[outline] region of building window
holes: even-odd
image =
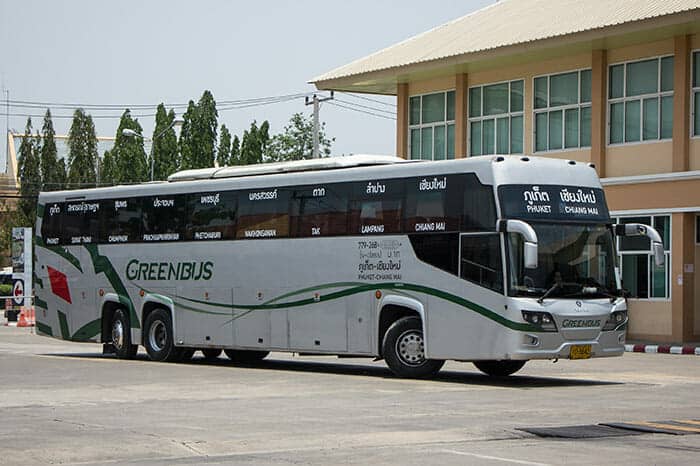
[[[692,55],[693,62],[692,77],[692,96],[693,100],[692,115],[692,136],[700,136],[700,51],[695,51]]]
[[[410,159],[436,160],[453,159],[455,155],[455,90],[409,97],[409,119]]]
[[[523,80],[519,80],[469,88],[469,155],[504,154],[518,154],[523,152]]]
[[[617,223],[623,224],[630,223],[640,223],[653,226],[660,234],[663,240],[666,259],[664,265],[656,267],[653,255],[650,251],[650,240],[645,236],[623,237],[617,237],[618,244],[619,262],[621,269],[622,287],[631,293],[631,298],[642,299],[659,298],[666,299],[670,297],[670,286],[669,277],[671,248],[670,244],[671,234],[670,227],[671,219],[670,215],[659,215],[655,216],[627,217],[617,218]]]
[[[673,55],[639,61],[612,65],[609,69],[608,91],[609,113],[609,133],[608,140],[610,144],[634,143],[642,141],[670,139],[672,135],[673,115]]]
[[[589,147],[591,143],[591,70],[589,69],[538,77],[534,81],[534,122],[535,130],[534,151],[538,152]]]

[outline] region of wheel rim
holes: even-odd
[[[425,362],[424,343],[422,332],[415,330],[408,330],[400,335],[396,343],[396,353],[404,364],[411,366],[420,366]]]
[[[148,337],[149,339],[149,344],[152,349],[158,352],[162,351],[166,348],[167,340],[167,334],[166,327],[164,322],[160,320],[156,320],[151,324]]]
[[[121,320],[117,320],[113,322],[112,329],[112,343],[114,347],[118,349],[122,349],[124,344],[124,328],[123,324]]]

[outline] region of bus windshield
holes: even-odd
[[[547,296],[560,297],[602,297],[612,295],[617,287],[615,279],[613,237],[609,228],[601,224],[551,224],[531,222],[538,236],[538,267],[534,269],[526,269],[523,265],[523,240],[521,235],[512,233],[508,234],[509,295],[514,296],[535,296],[539,297],[548,292]]]

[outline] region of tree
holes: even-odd
[[[98,158],[97,145],[97,139],[94,124],[91,116],[86,114],[83,109],[77,109],[74,113],[72,124],[68,136],[68,168],[67,179],[68,187],[72,188],[87,187],[94,187],[96,184],[96,163]]]
[[[195,168],[206,168],[214,166],[217,137],[217,121],[218,113],[216,109],[216,103],[210,91],[205,90],[196,105],[190,100],[187,112],[183,116],[185,123],[182,128],[181,137],[182,168],[186,169]]]
[[[277,134],[273,137],[265,154],[265,159],[272,161],[280,161],[309,159],[313,157],[313,118],[310,116],[306,117],[301,113],[295,113],[290,119],[288,124],[284,129],[283,133]],[[330,155],[331,151],[331,145],[336,138],[328,139],[325,134],[325,123],[322,123],[319,132],[319,152],[321,157]]]
[[[171,174],[175,172],[179,169],[180,163],[178,159],[178,146],[177,137],[175,131],[172,127],[176,115],[173,109],[166,113],[165,105],[161,103],[157,108],[156,119],[156,124],[153,132],[151,156],[149,162],[153,159],[154,175],[154,180],[165,180]]]
[[[133,119],[129,109],[126,109],[121,118],[117,131],[114,145],[111,151],[114,163],[114,183],[128,183],[141,182],[150,179],[150,167],[147,166],[146,155],[144,148],[144,141],[142,136],[129,136],[124,134],[124,130],[128,129],[142,135],[142,128],[138,121]]]
[[[51,116],[51,112],[48,108],[44,117],[42,129],[41,164],[42,184],[43,191],[50,191],[62,189],[60,180],[65,178],[65,173],[60,173],[58,164],[57,149],[55,141],[55,132]]]
[[[116,166],[115,161],[111,151],[110,150],[106,150],[103,157],[102,162],[100,166],[100,185],[112,185],[117,184],[116,177],[117,179]]]
[[[224,123],[221,128],[220,136],[219,141],[219,145],[217,151],[217,161],[219,166],[226,166],[231,165],[231,135],[228,129]]]
[[[239,136],[235,135],[232,142],[231,147],[231,151],[229,161],[230,159],[230,165],[241,165],[240,156],[240,141]]]
[[[180,134],[179,145],[179,150],[181,159],[179,169],[183,170],[187,169],[194,168],[193,161],[193,148],[195,144],[194,139],[194,128],[193,128],[196,110],[196,106],[192,100],[190,100],[186,111],[183,115],[183,123]]]
[[[32,127],[31,118],[28,118],[26,123],[25,132],[19,147],[18,168],[18,175],[20,183],[20,195],[22,196],[18,204],[19,208],[26,219],[31,219],[32,224],[35,217],[37,197],[42,185],[40,165],[40,138],[38,132],[35,137],[32,137]]]
[[[67,185],[67,173],[66,160],[63,158],[58,159],[56,174],[56,179],[60,190],[61,189],[65,189]]]
[[[253,121],[249,129],[244,132],[241,144],[241,148],[240,161],[242,165],[257,164],[262,162],[270,140],[269,131],[269,125],[268,121],[264,121],[258,129],[256,121]]]

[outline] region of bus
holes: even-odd
[[[616,262],[616,236],[644,236],[659,263],[664,260],[661,236],[651,227],[639,224],[614,225],[594,165],[581,162],[522,156],[494,156],[442,161],[407,161],[396,157],[359,155],[279,163],[182,171],[170,176],[168,181],[90,189],[39,193],[36,226],[35,301],[38,333],[67,340],[103,343],[104,352],[132,359],[141,344],[152,361],[185,361],[199,350],[208,358],[218,358],[222,351],[234,362],[253,363],[274,352],[382,358],[394,374],[404,377],[431,377],[449,360],[472,362],[484,373],[495,376],[511,375],[532,359],[581,359],[623,355],[628,314]]]

